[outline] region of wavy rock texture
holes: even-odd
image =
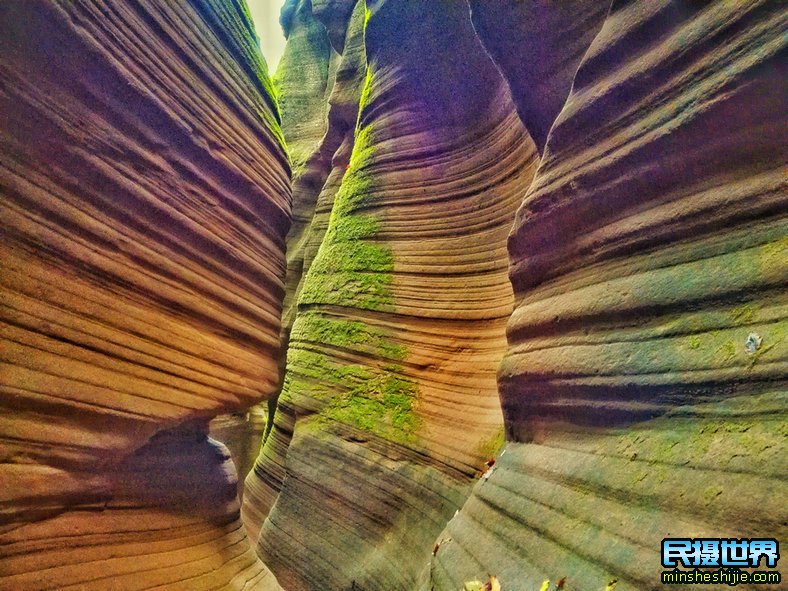
[[[279,589],[250,548],[238,516],[234,472],[225,449],[205,438],[206,422],[212,416],[246,408],[275,391],[284,272],[284,237],[289,225],[288,169],[271,89],[242,4],[216,0],[178,3],[16,0],[0,4],[0,182],[2,286],[0,368],[0,589]]]
[[[0,4],[0,285],[0,330],[0,591],[118,589],[373,590],[457,591],[467,581],[497,575],[506,591],[539,588],[543,580],[567,577],[567,589],[597,591],[616,577],[616,591],[659,588],[659,541],[666,536],[786,537],[786,249],[786,11],[772,1],[501,1],[287,0],[281,14],[289,45],[277,77],[283,129],[294,170],[291,230],[289,173],[275,101],[243,4],[224,0],[185,1],[10,0]],[[208,419],[227,412],[212,428],[248,466],[251,434],[240,413],[264,399],[276,400],[272,426],[244,489],[244,529],[239,519],[235,472],[227,449],[207,437]],[[500,449],[505,427],[507,444],[489,475],[474,483],[485,459]],[[280,385],[279,349],[289,341],[286,375]]]
[[[293,168],[292,183],[292,223],[286,238],[287,267],[281,329],[282,347],[285,351],[295,312],[295,303],[304,265],[304,247],[309,233],[318,195],[331,167],[331,155],[318,150],[327,131],[327,116],[329,95],[333,86],[339,55],[332,49],[325,28],[313,17],[309,0],[286,1],[281,10],[281,24],[289,40],[274,80],[289,157]],[[251,469],[269,426],[268,420],[276,406],[276,395],[243,415],[228,415],[219,417],[211,423],[211,433],[230,448],[241,479],[245,478]],[[280,378],[284,372],[283,362],[279,372]],[[243,485],[239,483],[239,495],[243,493]]]
[[[663,2],[616,2],[576,73],[571,93],[550,132],[538,173],[518,214],[509,243],[517,305],[508,326],[510,346],[499,375],[509,445],[490,478],[478,484],[471,499],[441,535],[452,538],[433,563],[431,589],[452,590],[488,572],[498,575],[505,588],[537,588],[543,579],[567,576],[570,589],[597,590],[615,576],[620,589],[658,589],[660,540],[667,536],[774,536],[785,541],[786,407],[786,180],[785,10],[770,2]]]
[[[346,30],[343,36],[332,30],[339,26],[336,18],[324,18],[329,36],[342,43],[335,48],[343,52],[334,73],[331,93],[328,99],[327,127],[326,132],[302,172],[294,181],[295,207],[300,210],[288,235],[288,262],[287,287],[283,315],[283,342],[287,344],[297,308],[296,302],[303,286],[303,279],[314,259],[328,227],[329,218],[334,199],[348,165],[353,144],[360,96],[365,77],[366,63],[363,39],[364,1],[358,0],[349,21],[345,23]],[[251,536],[256,539],[260,527],[280,490],[284,475],[284,461],[290,439],[278,432],[274,434],[277,444],[268,446],[256,472],[250,475],[246,484],[243,515]],[[298,90],[298,72],[294,71],[289,85]],[[314,16],[329,17],[335,13],[335,9],[331,7]],[[299,130],[289,129],[285,124],[284,131],[288,139]],[[281,94],[288,93],[288,85],[282,85]],[[281,76],[290,75],[286,69]],[[259,449],[260,439],[256,441]]]
[[[248,526],[254,538],[255,520],[267,515],[259,534],[258,551],[286,589],[412,589],[430,559],[434,538],[468,494],[475,473],[500,442],[502,426],[494,374],[505,347],[504,326],[513,302],[507,276],[505,241],[514,216],[535,167],[536,148],[519,121],[505,85],[473,32],[467,4],[379,2],[368,6],[365,40],[368,67],[352,155],[333,203],[329,227],[305,278],[290,341],[285,382],[274,428],[247,483],[247,491],[258,489],[257,499],[246,498]],[[348,33],[344,55],[352,43]]]
[[[544,148],[548,132],[566,100],[578,65],[600,28],[609,8],[609,1],[563,0],[556,2],[540,0],[468,0],[472,10],[472,21],[480,39],[506,78],[521,119],[541,152]]]
[[[288,132],[287,146],[293,166],[296,180],[326,131],[327,98],[331,90],[332,75],[338,56],[333,50],[324,26],[312,15],[310,0],[289,0],[282,9],[281,22],[288,40],[274,80],[277,87],[279,103],[282,115],[282,128]]]
[[[276,81],[283,118],[282,129],[285,134],[294,168],[293,187],[293,223],[287,237],[287,253],[288,265],[283,323],[285,344],[294,319],[301,279],[311,260],[305,261],[305,250],[311,239],[313,219],[318,198],[332,168],[332,159],[337,147],[337,138],[344,136],[344,130],[329,124],[330,99],[336,85],[337,71],[344,59],[332,46],[326,28],[312,13],[312,3],[308,0],[299,0],[285,5],[282,14],[283,29],[288,32],[288,40]],[[341,27],[343,35],[348,24],[346,20]]]

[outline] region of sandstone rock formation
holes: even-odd
[[[272,88],[241,1],[13,0],[0,4],[0,167],[2,320],[0,432],[0,591],[24,589],[286,589],[292,591],[454,591],[494,576],[504,591],[539,589],[546,578],[573,591],[599,591],[615,578],[617,591],[658,588],[662,537],[786,537],[787,216],[786,10],[771,0],[450,0],[285,0],[281,20],[289,42]],[[243,471],[260,443],[242,413],[267,399],[271,415],[258,457],[244,484],[242,527],[228,450],[205,436],[208,419],[227,412],[211,431],[229,442]]]
[[[234,471],[225,449],[204,436],[209,417],[246,408],[276,391],[284,272],[284,237],[289,225],[289,172],[270,83],[242,4],[217,0],[166,2],[13,0],[0,4],[0,181],[2,232],[0,259],[2,341],[0,345],[0,589],[11,591],[45,589],[279,589],[252,551],[238,516]]]
[[[506,588],[538,588],[544,579],[568,578],[571,589],[599,589],[616,577],[622,589],[657,587],[659,542],[665,535],[784,535],[778,511],[784,500],[784,304],[784,118],[785,93],[781,90],[784,16],[769,3],[567,3],[470,1],[475,34],[468,32],[459,8],[369,2],[365,49],[369,67],[352,159],[333,207],[329,232],[310,234],[321,250],[302,284],[290,345],[284,394],[274,430],[248,483],[257,493],[245,500],[253,537],[262,523],[258,551],[290,589],[379,589],[455,589],[495,572]],[[492,471],[441,534],[428,572],[418,572],[431,547],[423,539],[468,493],[461,483],[482,456],[463,455],[482,439],[452,421],[483,420],[463,396],[431,396],[432,388],[457,390],[456,366],[484,376],[484,357],[477,343],[441,354],[462,319],[473,318],[472,306],[450,291],[457,277],[442,285],[432,262],[448,276],[474,264],[471,236],[455,229],[452,256],[434,257],[451,201],[478,182],[496,188],[496,171],[461,155],[476,154],[473,138],[484,138],[487,162],[503,160],[484,114],[510,103],[490,77],[472,91],[482,61],[481,42],[506,80],[520,119],[544,155],[532,187],[526,157],[509,169],[505,184],[526,195],[508,243],[517,307],[509,322],[509,352],[499,374],[508,445]],[[319,3],[320,21],[335,29],[342,13]],[[522,129],[517,139],[503,135],[510,150],[532,145]],[[480,297],[470,271],[462,288],[468,300]],[[444,202],[436,177],[458,179]],[[499,327],[486,323],[491,354]],[[445,156],[457,175],[435,169]],[[429,206],[415,195],[417,187],[433,197]],[[449,127],[462,150],[439,133]],[[763,344],[748,353],[750,334]],[[486,261],[498,259],[487,241]],[[462,55],[462,68],[446,56]]]
[[[311,126],[296,125],[299,118],[284,116],[283,127],[289,142],[300,143],[313,151],[305,159],[305,164],[297,169],[293,179],[294,203],[293,224],[287,238],[288,266],[282,328],[282,341],[286,348],[297,308],[296,303],[306,273],[315,257],[326,231],[334,199],[350,159],[361,91],[365,77],[366,67],[363,39],[365,4],[359,0],[344,26],[333,16],[338,12],[345,14],[345,8],[327,5],[322,13],[313,10],[313,17],[322,16],[336,59],[323,61],[328,88],[328,110],[312,109]],[[261,457],[256,474],[249,477],[243,507],[244,520],[252,538],[256,539],[261,525],[280,490],[284,474],[284,460],[290,439],[279,431],[272,433],[272,441],[265,449],[265,462]],[[297,27],[314,28],[320,24],[302,12],[301,20],[286,27],[289,37],[286,57],[298,63],[298,59],[308,59],[315,51],[303,42],[304,36]],[[299,68],[282,65],[279,93],[286,112],[295,99],[287,98],[291,91],[297,96],[303,92],[299,80],[302,74]],[[315,141],[314,127],[326,130],[320,141]],[[324,48],[323,37],[315,34],[320,51]],[[313,92],[323,96],[327,91],[315,85]],[[307,10],[310,3],[302,1],[300,10]],[[273,418],[276,407],[271,405],[269,418]],[[314,110],[321,112],[326,119],[321,121]],[[283,14],[287,15],[290,4],[286,4]],[[344,36],[337,30],[344,27]]]
[[[427,564],[435,536],[467,496],[472,480],[502,433],[494,373],[505,348],[504,325],[513,305],[507,275],[505,240],[537,159],[534,145],[521,125],[504,83],[473,32],[467,5],[383,2],[367,7],[364,37],[367,69],[353,151],[348,166],[333,170],[322,192],[332,196],[341,175],[327,231],[303,281],[289,347],[285,383],[273,430],[247,483],[244,514],[253,539],[259,532],[258,551],[286,589],[412,589]],[[363,12],[357,7],[344,44],[344,61],[358,36],[354,29]],[[348,140],[336,146],[335,164],[342,162]],[[336,134],[330,117],[327,139]],[[403,43],[402,26],[410,31]]]
[[[553,2],[542,0],[469,0],[474,27],[480,39],[506,78],[521,119],[541,152],[545,145],[547,134],[566,99],[579,63],[600,28],[609,8],[609,1],[569,0]]]
[[[511,274],[518,304],[508,326],[510,346],[499,376],[509,444],[490,478],[478,484],[472,497],[442,535],[454,539],[435,559],[430,590],[455,590],[469,577],[495,572],[505,588],[538,588],[541,581],[566,576],[571,589],[601,589],[611,577],[619,580],[616,590],[659,588],[659,542],[666,536],[774,536],[785,541],[786,407],[786,176],[785,11],[773,2],[657,2],[616,2],[578,68],[571,91],[550,132],[537,175],[519,212],[510,240]],[[505,25],[484,43],[505,47],[514,44]],[[527,92],[512,81],[513,93]]]
[[[281,331],[283,352],[286,347],[295,312],[295,302],[305,264],[305,249],[313,238],[312,223],[318,196],[331,168],[331,154],[320,148],[327,129],[327,118],[329,95],[333,87],[339,54],[332,49],[326,30],[314,17],[308,0],[286,1],[281,10],[281,24],[289,39],[274,82],[282,122],[280,127],[287,135],[287,148],[293,172],[292,179],[292,223],[286,238],[287,269],[285,285]],[[220,416],[211,423],[211,432],[230,448],[241,479],[245,478],[257,457],[261,441],[269,429],[278,396],[274,396],[266,402],[252,408],[248,414]],[[243,490],[243,485],[239,483],[239,495]],[[284,368],[280,366],[279,375],[283,374]],[[249,494],[254,494],[254,486]]]

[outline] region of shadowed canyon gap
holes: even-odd
[[[505,591],[524,591],[567,576],[567,590],[598,591],[617,578],[616,590],[658,589],[662,537],[786,537],[786,250],[786,10],[774,1],[287,0],[281,12],[287,47],[272,81],[257,49],[255,34],[243,1],[11,0],[0,5],[0,145],[2,329],[0,355],[0,590],[121,590],[454,591],[494,573]],[[244,482],[240,507],[230,452],[206,434],[213,418],[212,434],[228,443]]]

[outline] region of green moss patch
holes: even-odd
[[[399,443],[412,443],[417,436],[420,420],[413,410],[418,390],[416,384],[403,376],[402,362],[408,354],[406,348],[392,339],[385,329],[356,320],[333,315],[319,306],[330,305],[353,310],[394,311],[392,290],[393,257],[391,250],[381,238],[381,220],[373,208],[380,191],[376,172],[376,140],[373,124],[361,125],[362,115],[372,93],[373,77],[368,69],[361,97],[354,146],[348,167],[334,201],[328,228],[315,259],[308,271],[298,298],[299,312],[292,328],[283,396],[290,398],[309,415],[316,415],[318,424],[337,422]],[[370,360],[355,364],[353,358]]]
[[[390,248],[377,239],[380,231],[380,222],[376,215],[360,211],[373,201],[377,189],[374,177],[368,170],[374,163],[374,135],[369,127],[358,132],[349,168],[344,177],[334,203],[327,232],[315,259],[308,272],[299,299],[299,304],[326,304],[353,307],[371,310],[393,310],[393,299],[391,291],[393,257]]]
[[[318,311],[303,310],[297,318],[292,329],[285,381],[282,394],[284,400],[291,400],[307,414],[317,414],[318,423],[324,425],[334,421],[400,443],[415,442],[421,422],[413,410],[417,394],[417,384],[403,376],[403,367],[399,364],[407,355],[406,347],[394,341],[385,329],[369,325],[361,321],[329,316]],[[341,359],[347,354],[362,354],[378,361],[379,365],[346,362]],[[326,347],[343,349],[348,353],[332,352]]]
[[[296,342],[308,342],[342,348],[346,348],[390,361],[402,361],[406,355],[406,348],[402,345],[393,341],[390,336],[382,329],[370,326],[361,321],[327,316],[320,313],[309,311],[304,311],[299,316],[291,333],[291,341]]]
[[[502,449],[505,442],[505,435],[503,425],[498,430],[485,440],[481,442],[478,448],[478,455],[487,458],[495,458]]]
[[[373,378],[365,380],[358,385],[334,397],[320,413],[320,418],[325,421],[336,421],[396,442],[409,443],[415,440],[417,431],[420,425],[420,419],[413,413],[413,404],[418,390],[414,383],[388,371],[380,371]]]

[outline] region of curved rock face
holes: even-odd
[[[311,238],[311,229],[318,196],[331,168],[331,152],[321,148],[325,142],[329,96],[333,89],[339,55],[332,49],[324,26],[313,17],[310,0],[295,0],[283,3],[280,20],[289,40],[274,80],[282,122],[280,127],[286,136],[288,153],[292,168],[292,222],[286,238],[287,268],[284,295],[281,332],[282,349],[286,350],[289,333],[295,314],[295,304],[305,263],[305,249]],[[211,433],[230,448],[241,479],[249,473],[260,449],[260,443],[270,429],[270,423],[276,404],[276,395],[245,414],[220,416],[211,423]],[[284,355],[280,355],[279,378],[284,374]],[[239,497],[243,494],[244,485],[239,482]],[[254,487],[248,494],[255,495]],[[277,395],[281,387],[281,382],[277,388]]]
[[[332,46],[338,53],[345,53],[345,42],[350,33],[348,26],[352,13],[358,8],[363,12],[365,8],[365,3],[357,0],[311,0],[312,12],[316,19],[323,23]]]
[[[259,526],[258,552],[286,589],[413,589],[426,568],[436,535],[467,496],[474,475],[500,443],[502,426],[494,374],[505,347],[504,326],[513,305],[507,275],[505,241],[517,207],[535,169],[536,148],[520,123],[506,87],[474,33],[467,5],[379,2],[367,7],[365,41],[368,67],[353,151],[333,203],[328,229],[305,277],[290,341],[285,382],[274,428],[248,481],[245,516],[251,533]],[[347,148],[344,141],[336,152],[335,164]],[[348,32],[345,53],[353,45]],[[339,177],[333,171],[327,187]]]
[[[433,562],[432,590],[455,590],[466,580],[496,573],[505,588],[537,588],[542,580],[566,577],[571,589],[597,590],[616,577],[619,589],[659,588],[660,541],[664,537],[786,537],[782,506],[788,494],[785,483],[786,269],[786,186],[785,10],[770,2],[635,2],[616,2],[575,75],[573,89],[552,128],[537,175],[519,212],[509,243],[517,306],[508,326],[510,346],[499,375],[509,445],[489,479],[478,484],[471,499],[442,535],[453,539]]]
[[[236,3],[217,0],[178,3],[15,0],[0,5],[0,189],[2,310],[0,456],[0,589],[276,589],[276,583],[252,552],[238,517],[234,471],[225,450],[204,436],[208,418],[245,408],[275,392],[284,273],[284,237],[289,225],[289,173],[266,68],[255,45],[251,23]]]
[[[275,78],[282,117],[282,129],[288,131],[287,145],[296,178],[302,173],[303,169],[326,130],[327,99],[331,90],[332,74],[338,55],[333,51],[324,26],[313,17],[310,0],[289,0],[282,9],[281,21],[288,40]]]
[[[358,101],[365,62],[357,59],[358,50],[351,48],[342,56],[332,48],[327,30],[312,12],[312,3],[308,0],[299,0],[293,9],[283,7],[283,19],[290,17],[285,29],[288,33],[288,41],[277,79],[278,92],[283,116],[283,128],[294,167],[293,190],[293,224],[287,237],[288,265],[283,324],[285,343],[295,316],[297,298],[305,272],[314,257],[315,243],[319,244],[324,232],[312,227],[316,212],[318,199],[332,170],[332,161],[339,146],[352,132],[358,109]],[[339,113],[334,98],[340,88],[349,85],[356,90],[343,100],[343,112]],[[359,18],[352,34],[357,40],[355,45],[363,47],[363,20]],[[342,24],[342,47],[350,14]],[[341,25],[333,21],[328,23],[336,30]],[[330,212],[333,194],[327,205]]]
[[[0,591],[114,589],[335,591],[456,591],[491,574],[509,591],[541,588],[545,578],[574,591],[660,589],[660,541],[666,537],[787,537],[786,524],[787,226],[786,10],[767,1],[287,0],[281,14],[289,45],[276,79],[293,175],[293,228],[287,161],[274,94],[241,1],[9,0],[0,4],[0,385]],[[239,413],[266,399],[275,412],[244,492],[244,528],[238,518],[235,474],[226,449],[206,436],[208,420],[222,413]],[[250,452],[231,417],[213,424],[242,454]],[[285,374],[279,349],[289,340]]]
[[[323,124],[326,130],[319,143],[311,143],[313,153],[307,157],[306,164],[294,177],[294,223],[287,237],[288,266],[282,326],[283,344],[288,342],[297,307],[296,303],[303,286],[304,278],[315,257],[326,232],[334,199],[348,165],[353,144],[360,96],[365,77],[366,61],[363,38],[365,6],[363,0],[358,0],[342,37],[342,54],[331,73],[327,120]],[[284,461],[290,437],[282,437],[281,430],[273,433],[273,440],[265,449],[265,461],[261,459],[257,472],[250,475],[246,483],[243,507],[244,520],[253,539],[257,537],[261,525],[280,490],[284,472]],[[279,93],[284,101],[291,88],[300,93],[299,70],[282,67]],[[288,141],[300,141],[303,128],[290,127],[285,117],[283,125]],[[302,45],[302,36],[290,26],[288,44],[301,46],[301,53],[308,56],[309,52]],[[314,20],[303,16],[301,26],[314,26]],[[326,26],[338,27],[336,18],[326,18]],[[324,11],[320,16],[329,17],[333,13]],[[275,411],[276,406],[270,403],[271,413]],[[272,431],[267,430],[264,439]],[[338,37],[335,30],[331,36]]]
[[[562,0],[558,2],[542,0],[469,0],[474,26],[481,40],[508,82],[521,119],[541,152],[544,148],[548,132],[567,98],[578,64],[598,32],[609,9],[610,1],[588,0]]]

